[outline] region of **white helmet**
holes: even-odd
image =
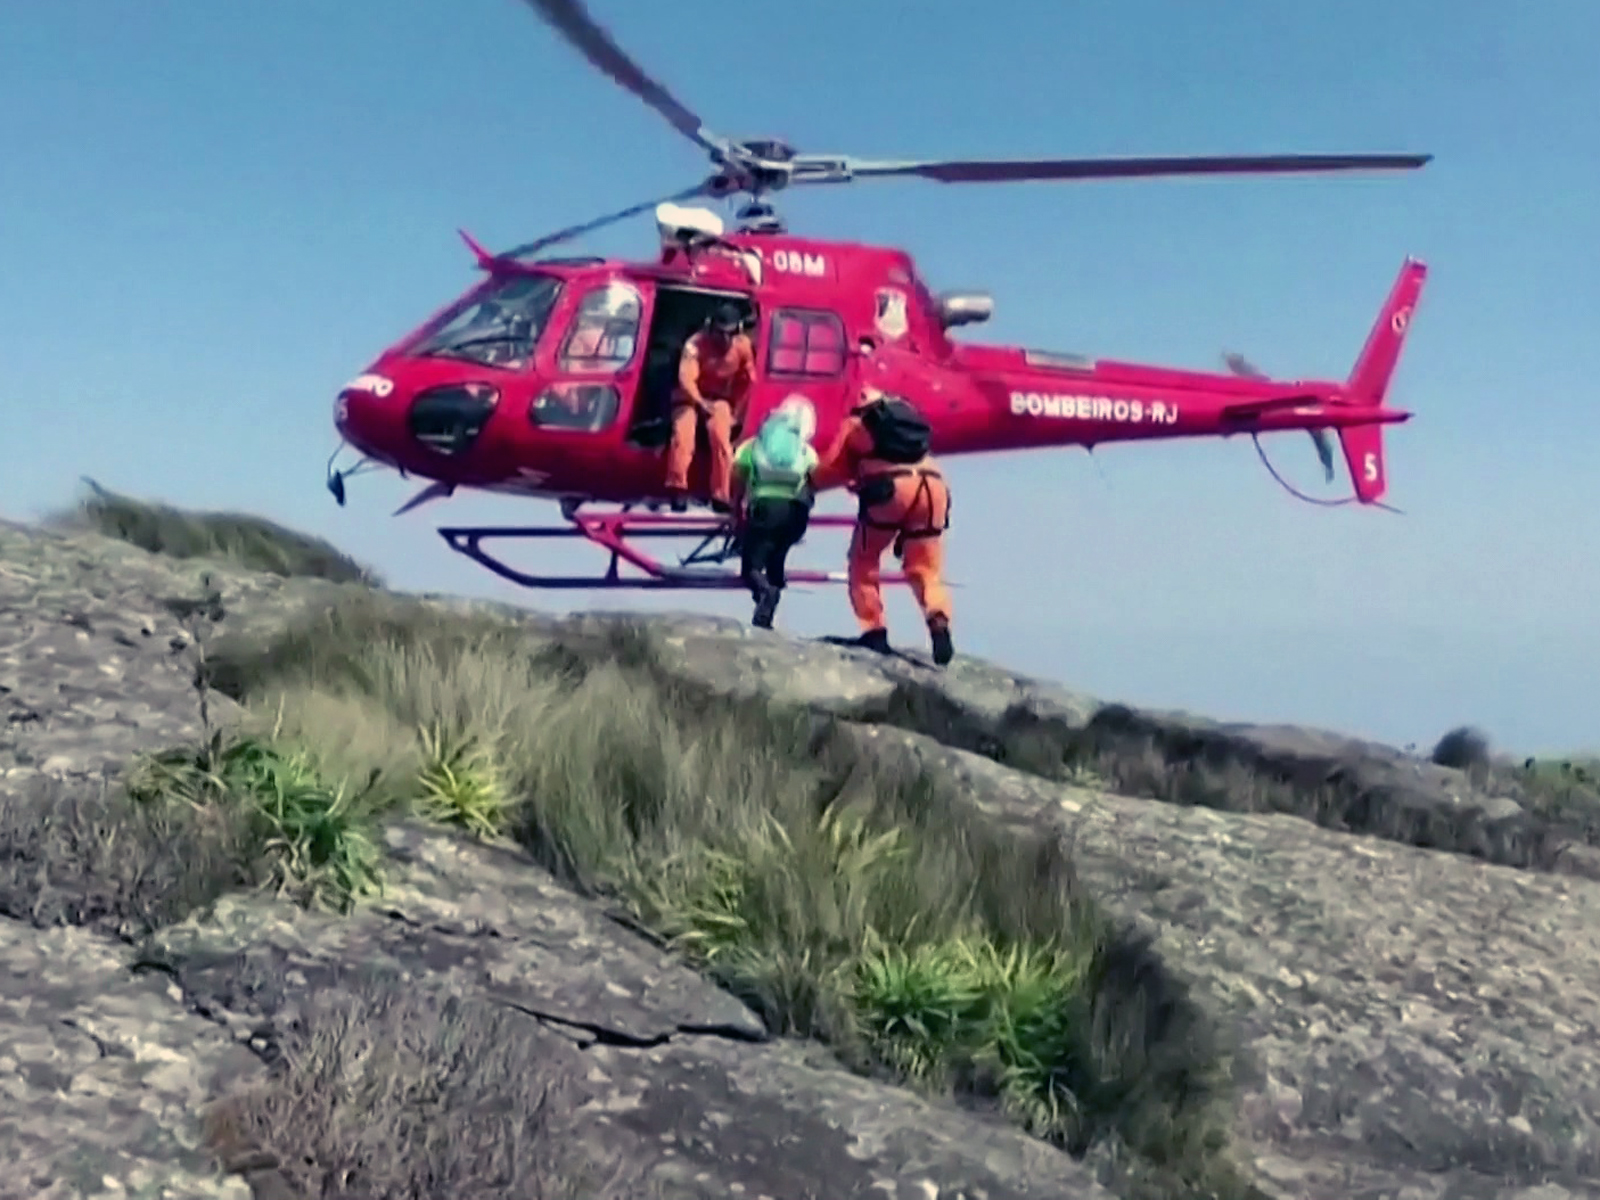
[[[786,397],[775,409],[773,415],[791,422],[799,432],[804,441],[809,442],[814,438],[816,429],[816,414],[814,406],[810,400],[802,394],[795,393]]]

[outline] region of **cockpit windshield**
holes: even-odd
[[[503,278],[477,293],[441,318],[440,322],[409,349],[412,355],[455,357],[497,367],[516,370],[528,364],[564,283],[556,275],[518,275]]]

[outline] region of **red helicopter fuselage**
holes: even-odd
[[[490,254],[466,237],[486,278],[385,351],[337,395],[335,418],[341,436],[370,459],[435,482],[429,498],[464,488],[567,500],[653,504],[663,499],[664,451],[681,347],[714,307],[731,300],[743,307],[758,366],[745,432],[789,395],[803,394],[816,408],[818,448],[827,444],[866,384],[913,399],[931,422],[935,455],[1297,430],[1336,430],[1360,502],[1375,503],[1386,490],[1381,427],[1411,415],[1385,406],[1385,395],[1426,276],[1424,264],[1407,259],[1348,379],[1287,381],[1163,368],[1032,349],[957,343],[950,330],[989,319],[993,304],[985,293],[931,294],[904,250],[776,233],[709,233],[663,227],[660,258],[650,263],[590,258],[528,261]]]

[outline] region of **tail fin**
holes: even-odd
[[[1427,265],[1415,259],[1406,260],[1350,374],[1346,386],[1350,402],[1359,407],[1382,407],[1427,275]],[[1339,437],[1356,495],[1363,504],[1373,504],[1384,495],[1387,485],[1382,423],[1339,426]]]

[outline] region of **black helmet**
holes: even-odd
[[[717,331],[730,334],[738,331],[743,323],[742,314],[737,306],[731,303],[723,303],[714,311],[709,322],[711,327]]]

